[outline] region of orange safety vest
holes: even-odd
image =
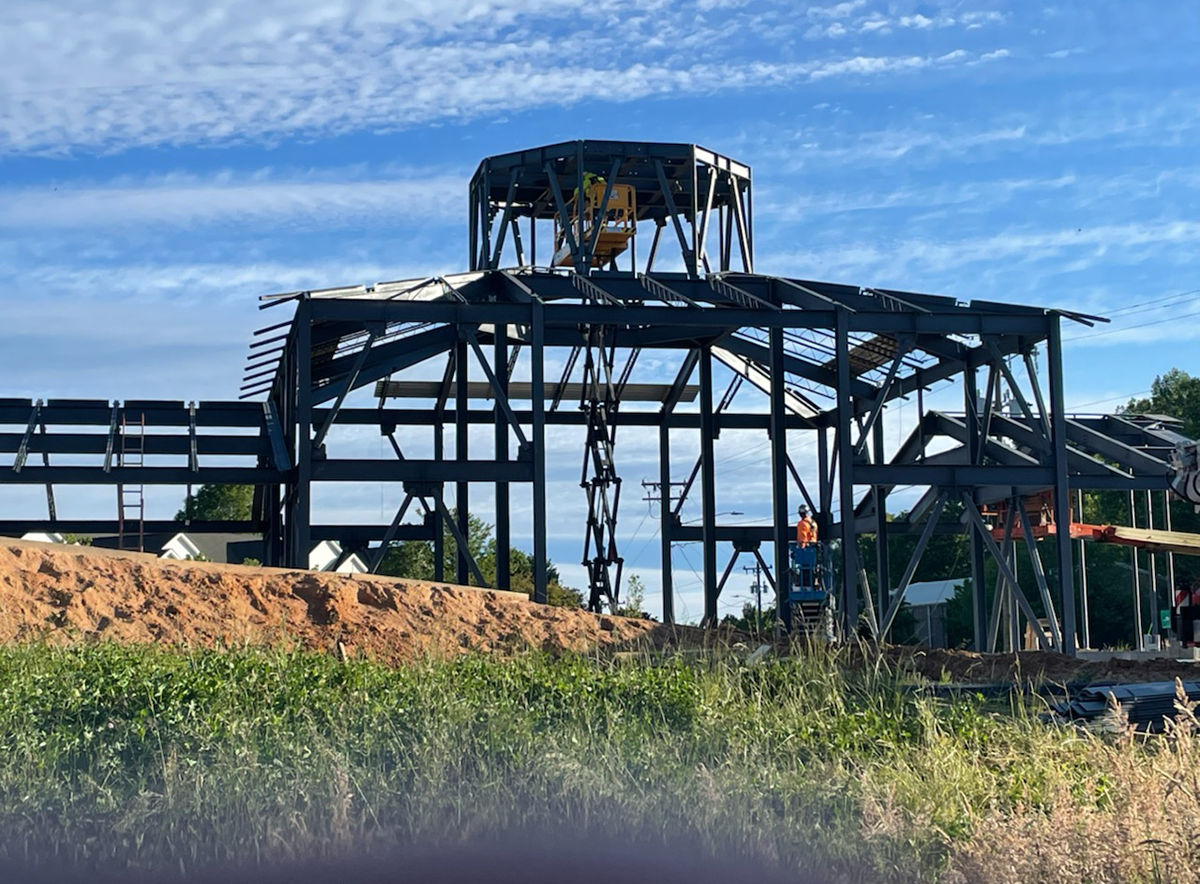
[[[814,521],[810,516],[806,516],[798,521],[796,532],[796,542],[802,546],[816,542],[817,538],[817,529]]]

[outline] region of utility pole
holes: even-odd
[[[762,602],[762,594],[764,588],[762,578],[762,567],[757,561],[753,566],[743,566],[742,570],[747,573],[752,573],[756,576],[751,588],[755,594],[757,609],[757,616],[756,623],[757,631],[761,633],[762,627],[762,617],[763,613]]]
[[[660,432],[660,462],[662,482],[641,481],[642,486],[646,493],[644,499],[651,508],[655,502],[659,504],[660,533],[661,552],[663,568],[661,578],[663,613],[663,624],[674,624],[674,592],[672,568],[672,545],[671,532],[673,516],[672,507],[676,498],[675,487],[679,486],[681,495],[687,483],[670,481],[667,436],[667,430],[663,427]]]
[[[650,481],[645,479],[641,483],[647,494],[641,499],[649,504],[659,503],[661,505],[660,512],[660,520],[669,512],[672,506],[680,499],[679,494],[675,489],[687,486],[688,482],[678,481],[669,482],[670,490],[668,498],[664,503],[662,492],[663,483]]]

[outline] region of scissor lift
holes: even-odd
[[[635,189],[629,185],[598,181],[584,187],[582,206],[583,224],[580,223],[580,201],[577,195],[568,203],[569,228],[586,243],[595,243],[591,254],[591,266],[599,268],[609,265],[629,247],[630,241],[635,234],[637,211]],[[565,227],[557,215],[555,221],[555,266],[572,266],[573,258]]]
[[[820,543],[800,544],[793,540],[789,545],[791,567],[789,577],[787,598],[792,610],[793,631],[799,631],[808,635],[819,635],[829,640],[833,640],[833,598],[826,585],[824,564]]]

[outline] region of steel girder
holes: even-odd
[[[604,329],[606,348],[674,350],[685,360],[674,385],[683,389],[698,365],[702,370],[700,412],[678,412],[670,396],[658,412],[605,409],[605,427],[658,427],[665,485],[670,490],[671,429],[700,431],[699,487],[706,515],[715,512],[715,439],[723,428],[768,428],[773,438],[772,471],[777,525],[768,533],[778,552],[786,548],[789,472],[798,478],[787,452],[787,430],[833,433],[836,441],[820,472],[818,495],[826,533],[840,522],[829,515],[835,499],[852,507],[856,489],[914,483],[989,486],[1016,479],[1029,486],[1054,482],[1054,464],[1039,456],[997,467],[971,459],[892,464],[882,462],[880,411],[892,400],[917,393],[932,383],[986,367],[1047,341],[1060,316],[1042,309],[958,302],[948,298],[742,273],[644,275],[591,270],[590,275],[522,269],[288,295],[309,324],[312,388],[306,425],[315,429],[376,423],[385,426],[508,424],[521,429],[530,444],[515,456],[435,458],[434,462],[338,462],[325,457],[309,467],[310,481],[349,481],[370,475],[435,483],[531,483],[536,505],[546,492],[532,454],[543,451],[545,425],[594,425],[588,413],[546,408],[545,381],[519,390],[535,407],[523,407],[495,387],[499,373],[491,370],[488,408],[443,399],[433,407],[343,407],[344,393],[448,353],[463,353],[466,341],[476,350],[499,341],[524,347],[536,368],[544,362],[546,348],[585,346],[585,329]],[[718,353],[725,369],[744,376],[776,405],[770,413],[712,407],[712,359]],[[716,613],[716,544],[731,536],[713,518],[710,531],[702,531],[707,617]],[[843,569],[843,607],[852,617],[858,600],[858,567]],[[295,371],[298,334],[292,325],[278,363]],[[300,397],[287,398],[277,376],[273,382],[279,410],[294,413]],[[663,536],[689,537],[690,531],[663,518]],[[294,509],[295,491],[286,494],[284,522],[302,518]],[[850,551],[857,524],[843,530],[842,546]],[[509,531],[504,511],[497,509],[497,523]],[[674,614],[669,599],[664,599],[664,617]],[[669,540],[663,540],[664,559],[670,559]],[[301,436],[293,425],[291,450]],[[666,560],[664,586],[671,583]]]
[[[574,273],[525,269],[286,294],[266,304],[293,303],[296,315],[257,336],[246,389],[269,393],[267,403],[202,403],[196,412],[201,433],[190,430],[183,403],[146,404],[164,426],[182,431],[146,437],[156,454],[191,458],[187,466],[142,467],[138,482],[251,481],[277,491],[263,497],[258,520],[277,541],[279,563],[298,564],[307,545],[330,527],[311,525],[312,482],[393,481],[421,485],[427,493],[483,481],[497,486],[497,533],[509,534],[505,498],[511,483],[529,484],[533,491],[536,594],[544,599],[546,571],[546,425],[588,426],[588,414],[548,407],[544,365],[548,349],[586,345],[580,328],[604,328],[607,348],[659,350],[683,360],[672,388],[682,391],[701,368],[699,411],[680,411],[670,393],[656,412],[606,408],[606,425],[658,428],[664,492],[670,501],[671,431],[700,433],[700,492],[704,498],[706,611],[716,615],[716,544],[775,544],[775,570],[785,568],[790,487],[800,478],[789,456],[788,434],[817,434],[819,462],[815,501],[824,538],[836,529],[847,563],[841,575],[842,608],[852,619],[863,587],[852,553],[857,533],[887,531],[879,507],[897,485],[966,488],[976,500],[996,489],[1057,488],[1075,475],[1125,488],[1154,483],[1148,471],[1125,474],[1097,463],[1091,455],[1109,456],[1145,430],[1135,425],[1044,419],[1040,389],[1025,398],[1034,416],[1000,414],[993,405],[964,417],[932,412],[920,420],[921,443],[942,433],[964,449],[957,455],[924,456],[925,444],[900,444],[901,459],[886,461],[879,410],[900,397],[919,396],[931,384],[961,376],[967,390],[981,371],[1000,376],[999,362],[1050,344],[1063,315],[1052,311],[745,273],[690,274]],[[52,432],[28,433],[33,402],[0,400],[0,421],[14,430],[0,433],[0,450],[23,459],[0,483],[134,479],[87,467],[30,465],[29,453],[100,455],[102,443],[90,432],[53,432],[54,424],[107,426],[113,412],[110,403],[50,401],[38,412]],[[770,431],[773,526],[740,531],[716,524],[714,488],[720,471],[713,444],[723,428]],[[351,460],[336,457],[322,444],[332,429],[358,425],[436,428],[433,459]],[[346,402],[355,391],[439,359],[449,360],[443,391],[432,406],[364,408]],[[767,399],[768,411],[712,407],[713,356],[726,371],[740,374]],[[471,457],[461,435],[470,423],[497,427],[492,454]],[[692,529],[663,517],[664,587],[670,595],[670,540],[691,540]],[[529,360],[531,381],[517,386],[528,405],[520,405],[507,388],[515,349]],[[455,388],[456,368],[478,360],[488,384]],[[439,426],[460,426],[458,451],[448,458]],[[832,514],[835,505],[860,516],[846,527]],[[254,436],[218,432],[222,423],[258,430]],[[488,389],[489,403],[473,406],[473,390]],[[219,467],[212,461],[229,456],[251,462]],[[874,508],[855,500],[865,487]],[[1052,378],[1062,371],[1057,357],[1049,364]],[[664,597],[664,617],[674,616],[671,600]],[[513,453],[506,444],[515,433],[521,443]]]

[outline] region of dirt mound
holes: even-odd
[[[364,575],[348,575],[196,562],[170,562],[148,555],[60,545],[0,540],[0,643],[36,639],[59,642],[101,639],[201,646],[290,645],[336,653],[361,654],[393,664],[423,655],[474,650],[512,654],[531,649],[551,651],[635,651],[668,647],[697,648],[754,640],[734,632],[717,635],[704,630],[533,604],[521,594]],[[934,681],[989,683],[1032,680],[1061,683],[1103,681],[1130,682],[1196,678],[1200,668],[1167,660],[1088,663],[1059,654],[1037,652],[986,655],[965,651],[894,646],[883,649],[884,658],[893,668]],[[876,652],[864,648],[850,653],[873,665]],[[793,653],[797,648],[781,644],[778,653]]]
[[[1100,662],[1080,660],[1063,654],[1039,651],[1024,651],[1017,654],[981,654],[964,650],[919,648],[895,646],[885,649],[884,656],[890,664],[902,671],[914,673],[933,681],[948,681],[964,683],[1049,682],[1060,684],[1110,681],[1120,683],[1170,681],[1174,679],[1193,680],[1200,676],[1200,665],[1167,659],[1134,661],[1115,659]]]
[[[51,642],[93,639],[203,646],[298,643],[307,648],[366,655],[385,662],[399,662],[424,654],[470,650],[514,652],[530,649],[587,651],[595,648],[634,649],[679,644],[696,646],[712,639],[694,627],[669,627],[649,621],[596,615],[580,610],[536,605],[520,594],[373,576],[337,574],[196,562],[167,562],[146,554],[100,551],[84,547],[7,541],[0,543],[0,643],[41,638]]]

